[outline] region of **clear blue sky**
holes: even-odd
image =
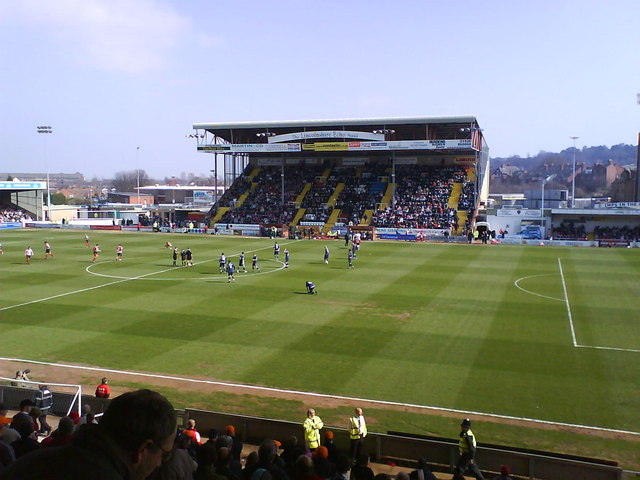
[[[50,172],[81,172],[88,176],[112,177],[115,172],[141,167],[154,177],[207,172],[212,166],[212,156],[196,152],[194,141],[185,138],[194,122],[210,122],[453,115],[470,114],[477,116],[494,156],[537,154],[539,150],[558,151],[572,145],[571,135],[579,136],[578,146],[635,143],[640,125],[640,107],[635,100],[640,88],[640,1],[505,0],[501,1],[349,1],[95,0],[0,0],[0,171],[44,171],[46,149]],[[36,125],[52,125],[52,135],[37,135]]]

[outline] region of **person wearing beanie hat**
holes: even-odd
[[[502,465],[500,469],[500,475],[496,476],[495,476],[493,480],[512,480],[512,478],[510,475],[510,470],[508,466]]]
[[[231,455],[232,459],[240,462],[243,448],[243,443],[236,435],[235,427],[232,425],[228,425],[225,429],[227,435],[232,438]]]
[[[460,455],[452,478],[454,480],[463,480],[465,472],[469,470],[477,480],[485,480],[480,470],[475,462],[476,444],[476,440],[471,428],[471,419],[465,418],[461,423],[460,428],[461,428],[459,444],[459,451]]]
[[[331,431],[326,431],[324,437],[324,445],[328,451],[328,460],[335,464],[340,453],[342,453],[338,449],[334,442],[334,433]]]

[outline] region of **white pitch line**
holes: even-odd
[[[640,349],[633,349],[617,347],[599,346],[583,345],[579,344],[575,346],[581,348],[586,348],[602,350],[607,350],[620,351],[627,352],[640,353]]]
[[[6,361],[27,363],[82,370],[155,378],[193,383],[223,386],[257,390],[278,393],[294,394],[304,396],[344,400],[359,403],[364,402],[381,405],[396,406],[429,410],[468,415],[482,416],[491,418],[523,421],[540,424],[576,428],[587,430],[607,432],[640,436],[640,432],[621,430],[602,427],[574,424],[536,419],[525,417],[520,417],[456,409],[415,404],[344,396],[267,387],[216,381],[195,379],[175,376],[135,372],[105,368],[81,366],[24,359],[0,357],[0,361]]]
[[[161,270],[133,277],[129,277],[104,284],[68,292],[21,303],[0,308],[0,311],[3,311],[38,303],[75,294],[93,290],[129,281],[142,279],[149,276],[163,273],[174,270],[174,268],[169,268],[167,269]],[[248,251],[251,252],[273,248],[270,246],[259,249]],[[212,260],[205,260],[200,262],[196,262],[196,265],[207,262],[214,261]],[[89,273],[93,273],[88,270],[91,266],[90,265],[84,269]],[[287,245],[296,241],[284,243],[283,245]]]
[[[566,285],[562,267],[561,260],[558,256],[558,262],[562,283],[564,294],[564,299],[566,304],[571,332],[573,344],[574,347],[578,346],[572,316],[570,305],[568,297]]]
[[[522,277],[514,281],[514,284],[517,288],[526,293],[544,298],[557,301],[565,301],[561,298],[552,297],[537,293],[526,289],[520,286],[519,283],[521,281],[529,278],[545,276],[553,276],[556,274],[538,274]]]

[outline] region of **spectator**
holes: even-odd
[[[299,444],[298,438],[295,436],[291,436],[285,443],[284,449],[280,456],[280,457],[284,462],[286,471],[293,475],[294,471],[295,462],[299,456],[305,454],[305,450]]]
[[[176,415],[172,405],[160,394],[147,390],[139,390],[121,395],[113,400],[97,425],[89,425],[76,433],[71,443],[63,447],[52,449],[46,448],[34,453],[27,458],[17,460],[4,473],[3,480],[17,480],[43,479],[52,480],[117,479],[144,480],[153,470],[170,457],[176,432]]]
[[[341,453],[337,447],[334,442],[334,433],[331,431],[327,431],[325,434],[325,438],[324,445],[328,451],[328,458],[332,463],[336,464],[339,454]]]
[[[192,443],[196,445],[202,445],[203,441],[202,443],[200,433],[195,429],[196,423],[194,419],[189,419],[187,424],[187,428],[181,433],[191,439]]]
[[[62,417],[59,422],[58,427],[50,436],[41,441],[43,447],[55,447],[65,445],[71,442],[75,426],[73,421],[74,420],[67,416],[68,417]]]
[[[28,453],[41,448],[41,446],[35,438],[35,433],[32,419],[27,416],[19,419],[16,424],[15,419],[12,424],[15,424],[15,428],[20,435],[20,439],[14,441],[11,445],[15,452],[16,460]]]
[[[169,458],[157,469],[148,477],[148,480],[192,480],[198,464],[195,462],[187,451],[191,439],[184,435],[177,435],[174,444],[172,452]]]
[[[500,473],[497,477],[496,475],[493,480],[513,480],[511,476],[510,475],[510,470],[508,466],[502,465],[500,469]]]
[[[305,455],[300,455],[296,461],[295,465],[294,476],[294,480],[322,480],[314,471],[314,466],[313,462],[311,458]]]
[[[421,456],[418,460],[418,468],[410,473],[410,480],[436,480],[436,478],[429,467],[425,458]]]
[[[351,461],[348,455],[344,454],[345,453],[340,453],[337,459],[336,466],[336,471],[335,480],[348,480],[348,473],[351,467]]]
[[[102,377],[100,385],[98,385],[95,392],[95,397],[100,398],[106,399],[110,397],[111,392],[110,387],[108,384],[108,380],[106,377]]]
[[[352,467],[350,477],[351,480],[373,480],[374,476],[373,470],[368,466],[369,462],[369,455],[365,453],[361,453],[357,459],[356,464]]]
[[[51,390],[45,385],[40,385],[36,395],[36,406],[42,411],[39,419],[40,423],[39,433],[50,435],[52,428],[47,422],[46,417],[52,411],[53,403],[53,396]]]
[[[8,429],[11,422],[12,421],[5,416],[1,416],[0,419],[0,473],[8,466],[15,461],[15,452],[12,446],[1,439],[4,437]]]
[[[319,446],[316,450],[313,455],[314,470],[316,474],[320,477],[324,479],[330,479],[334,477],[335,473],[335,465],[329,461],[328,456],[328,449],[324,446]]]
[[[243,442],[236,435],[235,427],[232,425],[228,425],[226,428],[226,434],[232,438],[232,442],[231,454],[233,459],[239,462],[241,460],[241,456],[243,447]]]

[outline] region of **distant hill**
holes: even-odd
[[[636,145],[621,144],[610,146],[601,146],[585,147],[576,150],[576,162],[583,162],[589,166],[599,163],[606,164],[608,160],[612,160],[614,164],[621,165],[635,164],[637,157],[637,149]],[[552,152],[540,151],[537,155],[529,157],[521,157],[516,155],[509,157],[491,157],[491,168],[494,169],[506,164],[517,166],[526,170],[535,170],[545,164],[556,164],[566,162],[573,163],[573,146],[557,153]]]

